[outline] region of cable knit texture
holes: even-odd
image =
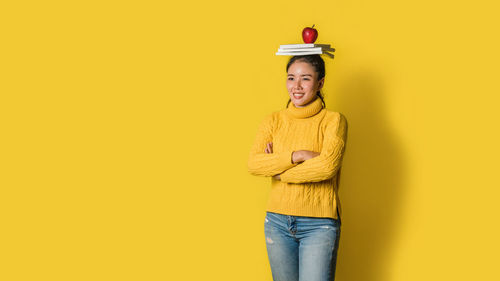
[[[320,97],[316,99],[304,107],[296,107],[291,101],[286,109],[274,112],[265,117],[259,126],[256,138],[251,148],[248,160],[248,171],[253,175],[271,177],[280,173],[281,180],[271,179],[271,191],[267,206],[267,211],[294,216],[324,217],[337,218],[342,213],[338,196],[338,189],[342,159],[344,154],[347,137],[347,120],[341,113],[327,110],[323,107]],[[319,151],[320,155],[299,163],[292,163],[292,153],[299,150]],[[268,142],[273,142],[273,153],[265,153],[266,146]]]

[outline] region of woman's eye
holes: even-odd
[[[303,78],[303,80],[309,81],[311,79],[307,78]],[[294,79],[290,77],[289,79],[288,77],[288,80],[292,80]]]

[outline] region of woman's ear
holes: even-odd
[[[318,81],[319,85],[318,83],[318,90],[322,89],[322,88],[324,84],[325,77],[322,78],[322,79]]]

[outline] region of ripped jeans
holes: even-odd
[[[271,269],[272,275],[274,281],[333,281],[335,277],[336,261],[340,235],[340,220],[329,218],[323,218],[285,215],[271,212],[266,212],[265,223],[265,235],[267,251]]]

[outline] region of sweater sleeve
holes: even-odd
[[[332,178],[338,171],[341,165],[344,152],[347,135],[347,122],[344,116],[339,113],[339,117],[332,121],[326,126],[322,148],[320,155],[305,161],[295,167],[291,168],[279,175],[282,182],[293,183],[318,182]]]
[[[255,140],[251,148],[247,164],[247,167],[250,174],[258,176],[273,176],[282,172],[290,168],[298,165],[298,163],[292,163],[292,150],[288,150],[278,153],[274,151],[271,153],[266,153],[265,151],[267,144],[273,140],[273,133],[274,113],[266,117],[259,126]]]

